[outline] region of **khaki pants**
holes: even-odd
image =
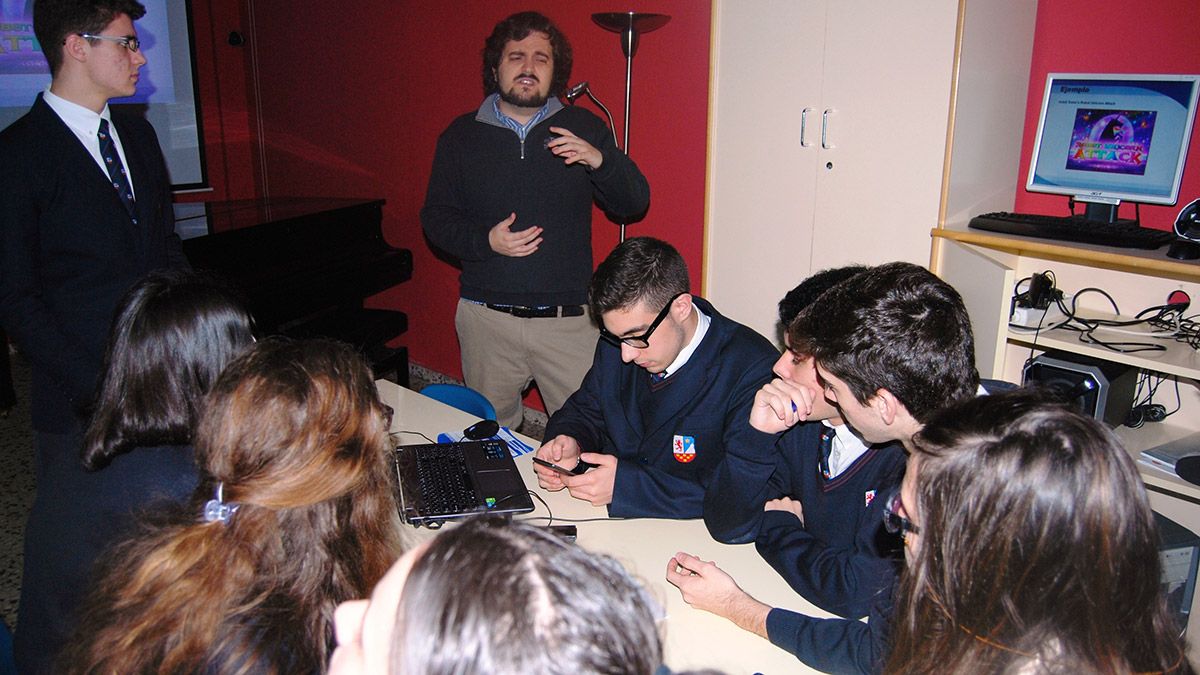
[[[549,415],[557,411],[578,388],[591,365],[599,333],[587,314],[577,317],[541,318],[520,318],[460,299],[457,308],[455,321],[460,347],[465,384],[488,398],[497,410],[498,423],[515,430],[522,421],[521,393],[535,380]]]

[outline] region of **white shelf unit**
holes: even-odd
[[[973,231],[960,223],[933,229],[932,270],[962,293],[970,315],[976,343],[976,362],[982,376],[1020,382],[1022,367],[1030,354],[1051,350],[1084,355],[1178,378],[1181,409],[1162,423],[1148,423],[1137,429],[1118,427],[1115,431],[1136,462],[1141,451],[1200,431],[1200,352],[1185,344],[1160,340],[1167,351],[1124,354],[1079,341],[1077,334],[1059,328],[1035,334],[1009,329],[1007,319],[1015,283],[1036,271],[1053,270],[1059,288],[1069,295],[1084,287],[1099,287],[1110,293],[1124,313],[1135,313],[1142,308],[1163,303],[1172,290],[1184,290],[1200,305],[1200,264],[1169,260],[1163,251],[1137,251]],[[1153,509],[1200,534],[1200,487],[1140,462],[1138,466]],[[1200,662],[1200,593],[1194,597],[1188,635],[1192,662]],[[1097,302],[1098,293],[1080,297],[1080,313],[1086,316],[1099,316],[1111,308]],[[1173,407],[1174,384],[1160,386],[1154,402]],[[1114,339],[1138,340],[1130,336],[1114,335]]]

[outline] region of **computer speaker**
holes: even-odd
[[[1085,414],[1115,427],[1123,423],[1131,410],[1136,391],[1137,369],[1121,364],[1076,354],[1061,352],[1048,352],[1036,357],[1025,366],[1023,376],[1023,385],[1036,384],[1053,390],[1067,404]]]

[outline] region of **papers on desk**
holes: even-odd
[[[1195,470],[1195,456],[1200,454],[1200,433],[1195,433],[1188,436],[1151,448],[1141,451],[1138,459],[1140,463],[1150,466],[1190,481],[1194,482],[1194,477],[1179,476],[1180,466],[1191,469],[1193,474]],[[1185,474],[1190,473],[1185,470]]]
[[[1176,472],[1174,463],[1165,461],[1157,457],[1148,454],[1143,450],[1138,459],[1138,463],[1147,466],[1163,471],[1174,476],[1178,477]]]
[[[519,439],[506,427],[501,427],[498,433],[491,438],[500,440],[504,442],[508,445],[512,457],[518,457],[524,454],[533,452],[534,448],[525,443]],[[447,433],[443,432],[438,435],[437,440],[438,443],[452,443],[460,441],[464,439],[463,433],[459,432]]]

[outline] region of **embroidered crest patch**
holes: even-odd
[[[674,457],[678,462],[685,463],[693,461],[696,455],[695,439],[691,436],[675,435],[673,438],[673,444],[672,448]]]
[[[864,506],[865,508],[869,508],[876,496],[876,490],[869,490],[864,493],[864,497],[865,501]]]

